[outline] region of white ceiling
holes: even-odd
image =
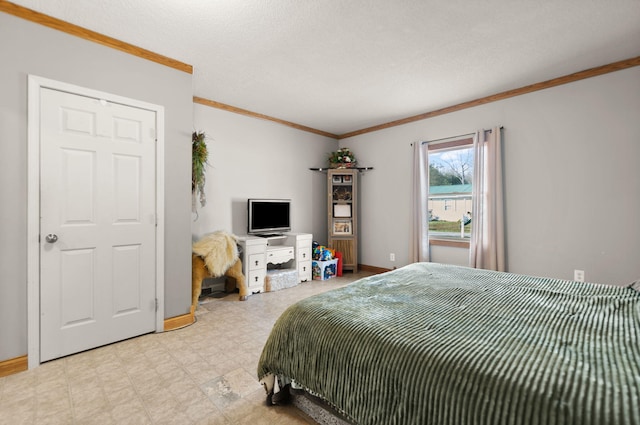
[[[640,55],[640,0],[235,0],[11,0],[18,4],[178,60],[194,66],[194,95],[335,134],[341,134],[411,116],[594,67]]]

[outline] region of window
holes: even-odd
[[[438,143],[430,143],[428,149],[429,173],[429,194],[428,198],[429,218],[429,237],[436,239],[447,239],[468,240],[471,234],[472,218],[472,198],[474,155],[472,138],[464,138]]]

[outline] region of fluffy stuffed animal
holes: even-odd
[[[192,245],[192,312],[195,311],[202,287],[202,280],[207,277],[217,277],[226,276],[235,279],[237,285],[240,293],[240,300],[245,301],[248,295],[248,289],[242,269],[242,263],[239,256],[236,236],[232,234],[222,231],[217,231],[206,235]]]

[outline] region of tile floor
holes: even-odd
[[[202,301],[196,311],[197,322],[185,328],[163,333],[146,335],[45,363],[32,370],[0,378],[0,425],[37,424],[68,424],[81,425],[136,424],[224,425],[237,424],[313,424],[312,420],[293,406],[265,406],[265,393],[256,376],[257,363],[264,343],[275,321],[287,306],[303,298],[345,285],[370,273],[354,273],[346,272],[343,277],[322,281],[305,282],[295,287],[273,292],[253,295],[245,302],[239,302],[237,293],[220,298],[209,297]]]

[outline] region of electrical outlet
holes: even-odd
[[[575,271],[574,269],[574,281],[583,282],[584,282],[585,277],[585,273],[584,270],[580,270],[576,269]]]
[[[389,257],[390,259],[390,261],[394,262],[395,260],[395,253],[390,253]]]

